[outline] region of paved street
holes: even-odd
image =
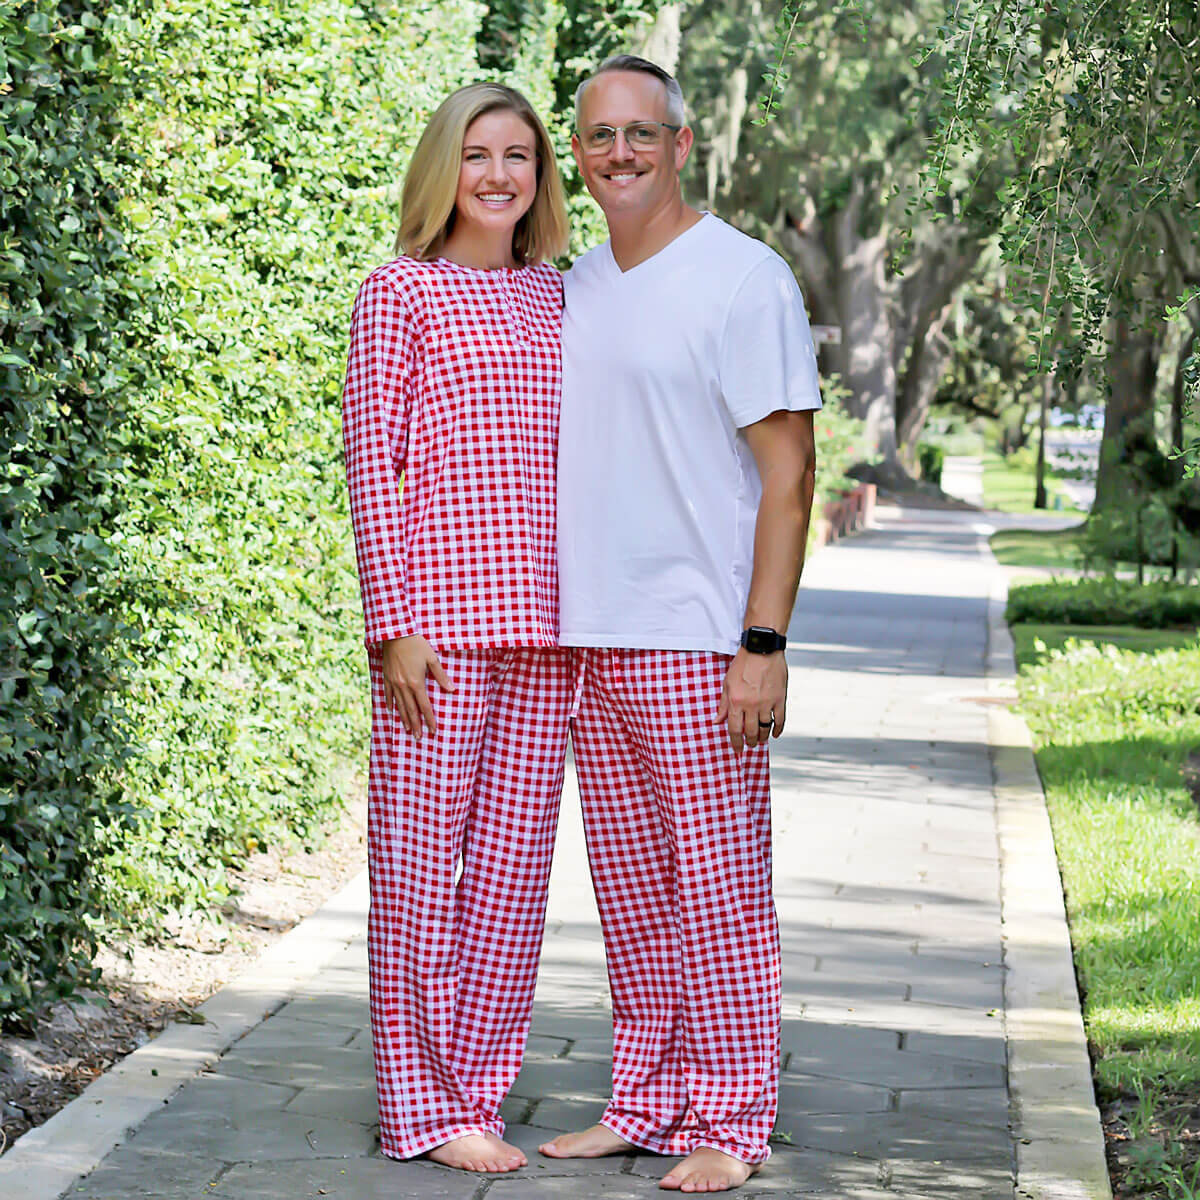
[[[987,596],[992,572],[971,514],[883,510],[881,527],[825,549],[811,562],[791,629],[789,726],[773,758],[777,899],[785,958],[784,1073],[774,1155],[746,1195],[1011,1200],[1013,1147],[1008,1125],[997,836],[984,695]],[[610,1042],[602,945],[590,894],[574,791],[567,791],[533,1031],[525,1068],[507,1104],[510,1138],[529,1152],[530,1167],[503,1178],[472,1177],[425,1163],[396,1164],[378,1157],[367,1014],[364,941],[355,942],[292,1001],[233,1046],[214,1071],[193,1080],[70,1193],[77,1200],[218,1196],[224,1200],[297,1200],[313,1196],[431,1200],[530,1200],[562,1196],[624,1200],[654,1196],[670,1161],[642,1155],[569,1164],[539,1159],[533,1147],[549,1133],[591,1123],[600,1113],[606,1093]]]

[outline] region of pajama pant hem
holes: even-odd
[[[505,1127],[502,1121],[490,1123],[483,1122],[473,1126],[452,1127],[443,1131],[430,1133],[415,1140],[402,1147],[395,1143],[380,1141],[381,1152],[384,1156],[397,1161],[404,1161],[421,1156],[449,1141],[470,1135],[485,1136],[488,1132],[503,1138]]]
[[[709,1147],[749,1165],[760,1165],[772,1155],[769,1146],[759,1153],[742,1146],[695,1134],[656,1135],[649,1123],[634,1116],[610,1116],[606,1114],[597,1122],[637,1148],[666,1157],[686,1157],[698,1148]]]

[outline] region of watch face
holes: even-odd
[[[742,644],[749,652],[759,654],[770,654],[785,648],[786,644],[786,638],[772,629],[761,627],[751,627],[743,632],[742,639]]]

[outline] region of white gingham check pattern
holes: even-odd
[[[354,308],[343,398],[343,423],[348,481],[368,645],[419,632],[439,649],[556,645],[558,596],[555,538],[556,449],[561,380],[561,279],[547,263],[510,270],[479,271],[442,259],[424,263],[402,256],[372,272],[360,288]]]
[[[591,868],[604,933],[614,1017],[613,1092],[601,1122],[631,1143],[660,1154],[685,1155],[704,1144],[751,1163],[765,1161],[778,1098],[781,982],[778,928],[772,896],[768,756],[766,746],[736,754],[716,714],[730,657],[710,651],[574,649],[577,679],[572,734]]]
[[[560,794],[573,678],[565,649],[527,649],[444,652],[440,659],[457,691],[430,690],[438,731],[416,743],[385,703],[379,650],[369,651],[373,702],[368,831],[371,903],[369,917],[370,1001],[382,1150],[389,1157],[409,1158],[466,1133],[504,1132],[498,1109],[518,1073],[529,1027]]]

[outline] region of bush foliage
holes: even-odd
[[[922,442],[917,445],[917,459],[921,478],[935,485],[940,486],[946,454],[942,446],[929,442]]]
[[[851,467],[869,457],[865,422],[849,415],[844,404],[845,393],[837,384],[822,381],[823,408],[814,414],[814,434],[817,450],[817,471],[813,512],[818,513],[825,502],[837,500],[849,489],[857,485],[858,481],[847,474]]]
[[[129,344],[140,387],[127,426],[128,473],[116,538],[131,619],[139,631],[126,700],[136,753],[122,782],[140,804],[134,838],[117,831],[106,842],[106,887],[120,911],[201,906],[221,896],[225,866],[282,836],[313,837],[338,800],[338,772],[365,744],[359,615],[341,461],[338,404],[350,305],[360,277],[390,255],[402,166],[429,112],[448,89],[473,76],[475,11],[469,3],[351,8],[337,0],[247,6],[230,0],[179,0],[150,10],[119,47],[127,59],[153,65],[122,118],[138,164],[129,177],[121,215],[135,229],[146,316]]]
[[[360,628],[338,432],[338,400],[349,311],[358,279],[389,254],[402,166],[427,113],[451,87],[474,77],[477,7],[468,0],[352,7],[333,0],[246,4],[176,0],[172,4],[19,4],[3,12],[2,242],[5,478],[0,488],[4,596],[0,824],[0,1019],[17,1023],[88,976],[96,916],[147,926],[169,909],[209,904],[224,894],[226,868],[269,839],[314,836],[339,800],[338,778],[365,745]]]
[[[1139,584],[1133,581],[1107,578],[1057,581],[1016,586],[1009,591],[1007,621],[1077,625],[1129,625],[1145,628],[1191,627],[1200,626],[1200,587],[1166,583]]]
[[[110,47],[103,6],[38,1],[0,10],[0,442],[5,468],[0,483],[0,856],[0,1017],[28,1012],[36,997],[56,998],[87,976],[92,933],[84,918],[101,907],[91,866],[100,819],[118,828],[122,812],[113,783],[126,749],[112,700],[123,653],[111,599],[118,555],[107,539],[117,513],[122,468],[119,340],[127,326],[121,315],[133,304],[126,247],[115,223],[114,112],[123,95],[123,79],[104,65]]]

